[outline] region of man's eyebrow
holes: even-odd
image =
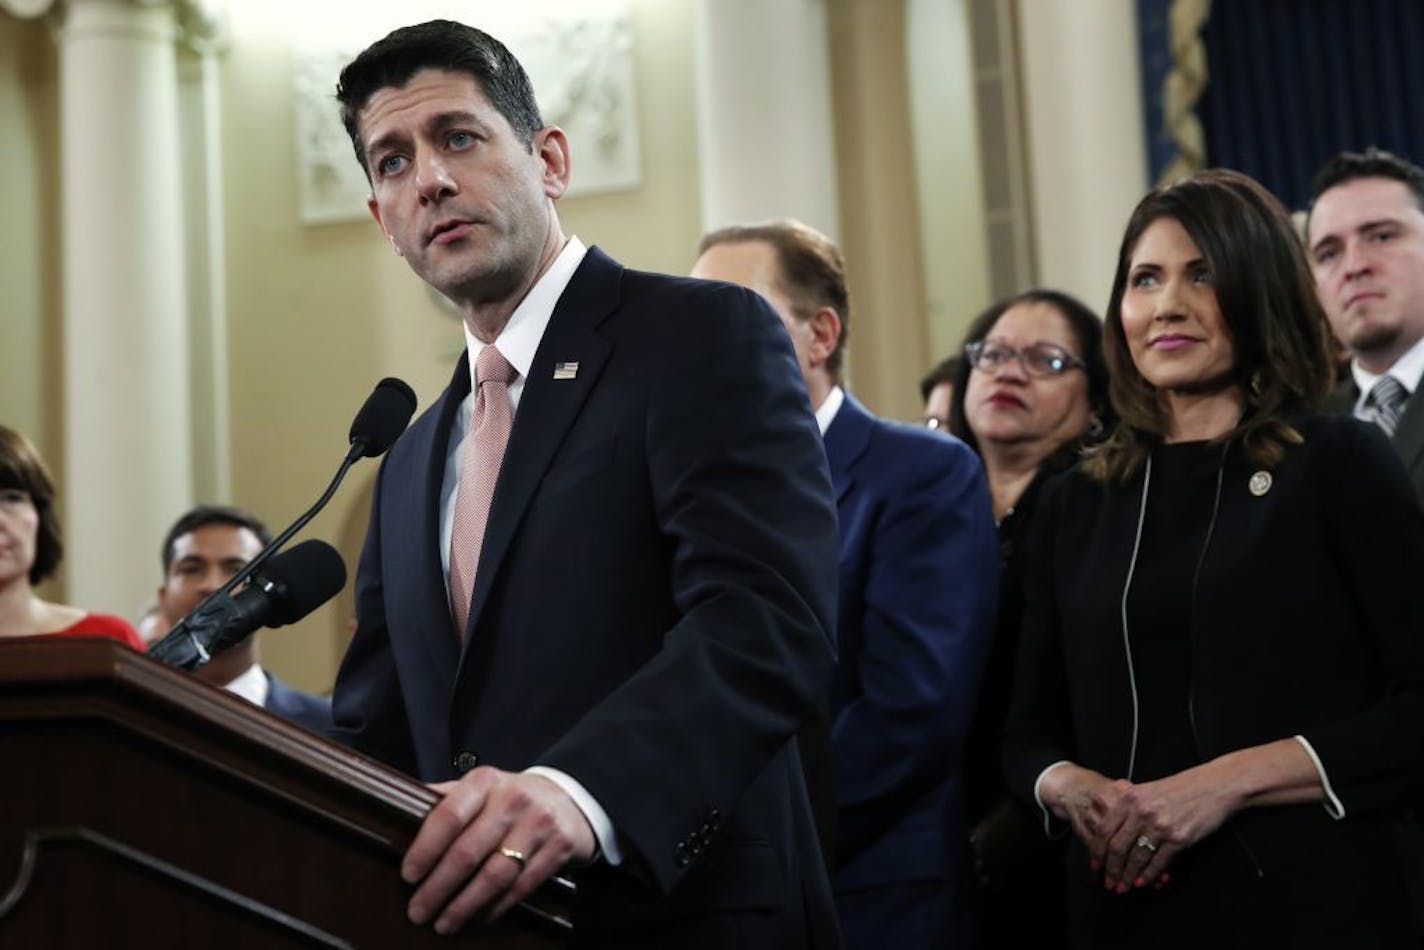
[[[477,115],[465,110],[450,110],[433,115],[425,123],[424,128],[428,134],[434,134],[457,125],[471,125],[483,129],[483,124]],[[370,154],[405,142],[408,138],[402,131],[392,130],[371,141],[365,149]]]
[[[1346,233],[1366,234],[1381,228],[1399,226],[1401,222],[1394,218],[1380,218],[1363,222],[1350,229],[1346,229]],[[1309,249],[1313,252],[1318,251],[1321,247],[1333,243],[1339,243],[1342,239],[1339,233],[1331,232],[1321,236],[1318,240],[1311,244]]]
[[[1391,218],[1382,218],[1364,222],[1356,228],[1356,233],[1365,233],[1383,227],[1396,226],[1400,224],[1399,219]]]

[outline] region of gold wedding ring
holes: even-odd
[[[500,854],[518,864],[522,870],[527,862],[525,854],[518,850],[502,846],[497,849]]]

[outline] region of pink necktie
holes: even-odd
[[[493,345],[486,345],[476,358],[477,395],[463,449],[453,520],[449,566],[449,584],[452,612],[458,637],[463,639],[468,621],[473,586],[496,482],[512,426],[512,407],[508,387],[518,373]]]

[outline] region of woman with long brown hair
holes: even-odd
[[[77,607],[46,601],[33,588],[56,570],[63,553],[52,481],[41,457],[26,437],[0,425],[0,638],[40,635],[99,636],[115,638],[140,651],[144,645],[130,625],[119,617],[89,612]]]
[[[1004,750],[1012,790],[1041,809],[1047,830],[1074,833],[1069,859],[1071,935],[1079,946],[1414,946],[1391,828],[1409,797],[1424,787],[1424,607],[1411,588],[1424,565],[1424,522],[1400,463],[1381,433],[1350,418],[1311,416],[1331,381],[1326,325],[1302,250],[1279,203],[1251,179],[1233,172],[1213,170],[1151,192],[1132,213],[1121,247],[1105,328],[1111,399],[1121,421],[1090,459],[1047,488],[1030,544],[1024,633]]]

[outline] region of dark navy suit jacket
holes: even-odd
[[[303,692],[292,688],[264,669],[264,674],[268,683],[268,693],[264,708],[273,713],[324,735],[331,735],[333,724],[330,699]]]
[[[369,531],[357,578],[358,628],[336,682],[337,735],[428,782],[449,779],[477,763],[516,771],[537,763],[560,769],[578,780],[609,814],[626,860],[616,870],[601,862],[578,872],[577,933],[622,946],[827,946],[837,942],[828,882],[816,841],[793,735],[823,701],[834,659],[835,515],[824,453],[785,331],[764,300],[739,287],[628,271],[591,248],[552,314],[526,380],[492,504],[462,645],[451,625],[438,546],[440,489],[452,419],[470,384],[463,357],[448,388],[389,451],[377,480]]]
[[[913,882],[944,881],[957,904],[966,896],[967,841],[962,754],[994,628],[998,574],[997,537],[982,467],[974,453],[957,438],[875,418],[848,394],[824,437],[838,504],[840,535],[839,661],[831,699],[838,807],[835,888],[842,890]]]

